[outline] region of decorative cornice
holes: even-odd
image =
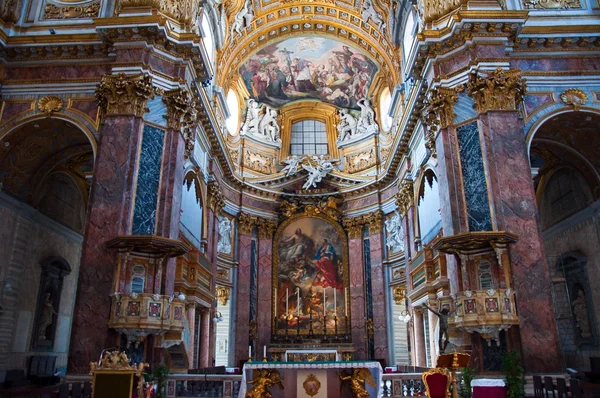
[[[519,69],[515,69],[505,70],[501,68],[497,68],[496,70],[487,74],[481,74],[477,71],[473,71],[470,75],[467,85],[467,92],[474,100],[474,107],[479,114],[489,111],[512,111],[517,110],[523,99],[526,89],[526,83],[523,78]]]
[[[258,231],[259,238],[269,239],[273,237],[273,234],[278,225],[277,220],[271,219],[259,218],[257,223]]]
[[[399,191],[396,195],[396,204],[401,215],[406,215],[408,209],[413,205],[414,191],[414,185],[412,180],[404,180],[400,186]]]
[[[154,89],[152,85],[152,77],[147,74],[128,75],[121,73],[116,75],[104,75],[96,91],[96,97],[103,116],[108,115],[132,115],[142,117],[146,110],[146,105],[148,100],[154,98]]]
[[[216,214],[214,215],[219,215],[225,205],[224,196],[217,181],[213,180],[208,182],[207,189],[207,201],[208,207]]]
[[[251,235],[254,227],[258,222],[258,217],[242,212],[238,213],[238,220],[239,230],[241,234],[247,235]]]
[[[446,128],[453,123],[455,114],[453,108],[458,99],[458,92],[463,91],[465,86],[460,85],[454,88],[437,87],[430,89],[427,98],[424,102],[424,107],[421,113],[421,118],[422,122],[426,127],[426,141],[425,145],[430,151],[432,157],[437,157],[435,142],[436,135],[440,128]]]
[[[179,88],[165,92],[162,98],[163,102],[167,105],[167,113],[165,117],[167,120],[167,127],[178,131],[182,129],[183,124],[194,119],[196,114],[195,107],[195,101],[189,90],[185,88]]]

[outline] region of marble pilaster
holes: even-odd
[[[375,355],[374,359],[383,359],[388,357],[387,325],[388,323],[386,308],[386,286],[384,276],[384,268],[382,263],[383,255],[383,241],[381,231],[370,234],[370,244],[371,274],[373,314],[374,338],[374,347]]]
[[[235,337],[235,359],[234,364],[237,366],[240,362],[248,359],[250,308],[250,278],[251,256],[251,247],[252,241],[251,236],[240,229],[239,242],[239,259],[237,281],[236,314]]]
[[[202,310],[200,318],[200,355],[199,368],[206,368],[211,366],[210,361],[211,356],[210,345],[210,340],[211,318],[209,310]]]
[[[195,325],[195,312],[196,312],[194,304],[190,304],[186,306],[187,313],[187,317],[190,335],[189,340],[189,345],[186,347],[188,355],[189,361],[189,369],[193,368],[194,358],[194,347],[196,335],[195,330],[196,330]]]
[[[355,359],[367,359],[366,335],[365,326],[366,321],[365,304],[365,283],[363,259],[363,248],[362,235],[356,236],[351,236],[349,240],[349,253],[352,253],[349,257],[350,287],[351,325],[351,331],[353,347],[355,350]]]
[[[258,344],[256,348],[257,352],[257,359],[261,359],[263,346],[268,346],[270,342],[272,319],[272,293],[273,289],[272,276],[272,251],[273,243],[271,230],[271,234],[266,234],[259,236],[258,255],[258,285],[257,320]]]
[[[425,341],[423,313],[422,309],[414,309],[413,318],[413,325],[415,345],[414,344],[413,350],[415,353],[415,366],[426,367],[426,358]]]

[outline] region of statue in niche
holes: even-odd
[[[373,5],[371,0],[364,0],[361,12],[361,15],[364,22],[368,22],[370,18],[377,27],[380,32],[383,32],[386,27],[386,25],[382,18],[381,14],[377,13]]]
[[[390,251],[395,252],[404,251],[404,245],[403,232],[400,214],[396,210],[393,216],[386,220],[384,224],[388,233],[387,238],[386,245]]]
[[[373,133],[377,134],[379,131],[379,127],[375,119],[375,114],[370,102],[367,98],[363,98],[357,101],[357,105],[361,108],[361,113],[358,121],[357,128],[359,134],[366,134]]]
[[[260,141],[279,143],[281,142],[280,135],[280,127],[278,123],[278,114],[277,110],[271,108],[265,104],[261,105],[254,99],[248,99],[246,118],[241,128],[240,135],[249,135],[259,139]]]
[[[592,337],[591,329],[588,310],[587,305],[585,294],[582,288],[579,285],[575,294],[575,299],[571,303],[572,308],[576,323],[582,338],[587,338]]]
[[[253,7],[252,4],[252,0],[246,0],[242,9],[235,15],[234,20],[231,27],[231,36],[233,37],[234,32],[236,32],[238,36],[241,36],[243,30],[250,25],[254,17]]]
[[[217,250],[219,253],[230,254],[231,252],[231,231],[233,226],[231,221],[228,217],[224,216],[219,216],[218,231],[219,235],[218,237]]]
[[[438,341],[440,353],[444,353],[449,343],[448,326],[449,328],[449,319],[456,311],[456,309],[451,312],[448,308],[444,308],[439,312],[430,308],[427,304],[423,303],[423,306],[433,313],[438,316],[439,320],[439,336]],[[463,305],[458,303],[457,309]]]
[[[47,340],[47,331],[48,327],[52,325],[54,316],[58,314],[55,311],[51,293],[47,292],[45,296],[43,307],[40,317],[38,331],[38,340]]]
[[[357,120],[351,115],[347,109],[340,109],[339,112],[340,117],[340,121],[337,125],[338,135],[338,142],[342,142],[350,139],[356,134],[357,130]]]

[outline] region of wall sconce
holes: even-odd
[[[219,311],[217,311],[214,313],[213,322],[218,323],[218,322],[222,322],[224,319],[222,315]]]
[[[402,311],[400,316],[399,317],[400,320],[407,324],[411,321],[412,317],[412,315],[409,311],[408,309],[403,311]]]
[[[185,301],[186,297],[186,295],[185,294],[181,292],[177,292],[173,297],[177,297],[180,301]]]

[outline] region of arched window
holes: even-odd
[[[227,94],[227,105],[230,115],[225,122],[227,129],[231,135],[236,135],[239,131],[239,104],[237,96],[234,90],[230,89]]]
[[[419,224],[422,244],[427,244],[434,238],[441,228],[441,220],[438,182],[434,173],[430,170],[426,170],[419,190],[418,209]]]
[[[486,261],[480,261],[478,267],[478,273],[480,289],[485,290],[494,288],[494,284],[492,272],[492,266],[490,262]]]
[[[131,287],[131,293],[144,293],[146,276],[146,268],[142,265],[135,265],[132,270]]]
[[[591,190],[587,182],[581,173],[576,169],[569,167],[562,167],[551,174],[543,188],[542,203],[540,207],[540,215],[543,228],[547,228],[586,207],[592,200],[592,195]]]
[[[186,175],[182,192],[182,197],[180,223],[180,229],[182,233],[195,247],[200,248],[200,241],[202,237],[203,207],[202,207],[199,183],[192,172],[191,172]]]
[[[382,126],[385,131],[388,131],[392,127],[393,119],[392,117],[388,116],[388,113],[390,108],[392,97],[389,88],[385,87],[380,96],[379,109],[381,117],[382,122]]]
[[[323,122],[315,120],[304,120],[292,124],[290,155],[323,155],[328,154],[328,146],[326,126]]]

